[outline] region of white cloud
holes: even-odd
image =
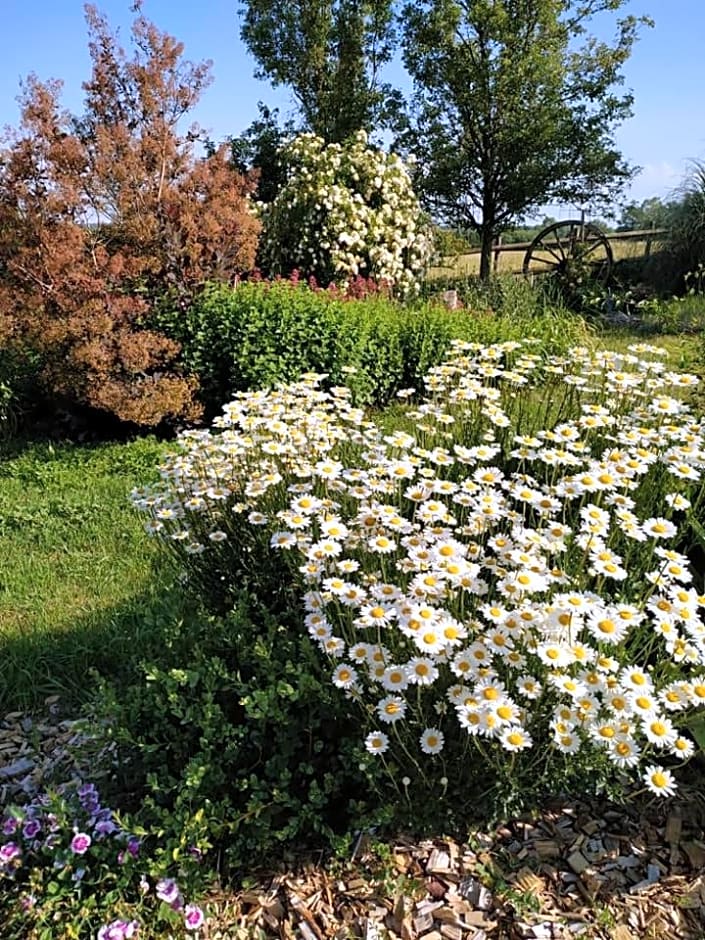
[[[681,185],[686,174],[687,169],[685,161],[676,164],[666,161],[645,164],[629,189],[628,201],[640,202],[648,198],[655,196],[666,198],[674,194],[675,190]]]

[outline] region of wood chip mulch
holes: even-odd
[[[448,838],[379,840],[361,833],[350,856],[319,864],[304,860],[275,872],[252,872],[246,889],[215,894],[209,900],[210,922],[207,940],[353,940],[543,940],[578,937],[605,940],[705,940],[705,790],[696,779],[671,800],[634,800],[625,807],[593,801],[566,801],[547,804],[536,818],[513,820],[490,831],[473,831],[464,844]],[[79,769],[74,754],[80,751],[80,725],[59,717],[53,700],[48,701],[47,715],[39,718],[13,713],[0,720],[0,806],[31,796],[60,771],[73,776]]]

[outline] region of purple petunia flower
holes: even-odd
[[[159,899],[170,905],[172,905],[179,900],[180,894],[178,886],[173,879],[163,879],[157,882],[156,889],[156,894]]]
[[[134,920],[129,922],[121,920],[117,920],[109,924],[102,927],[98,930],[97,940],[129,940],[136,935],[139,927],[138,921]]]
[[[0,865],[7,864],[20,857],[21,853],[21,849],[15,842],[9,841],[0,847]]]
[[[2,827],[2,833],[6,835],[13,835],[17,830],[19,825],[19,821],[15,816],[10,816],[3,820]]]
[[[40,832],[41,826],[40,822],[35,819],[30,819],[25,824],[23,828],[23,834],[24,838],[29,840],[34,839],[36,835]]]
[[[110,818],[100,818],[95,824],[94,829],[94,833],[100,836],[106,836],[111,835],[120,829]]]
[[[184,916],[185,928],[188,930],[199,930],[203,925],[205,921],[205,916],[201,908],[195,905],[187,905],[184,910]]]
[[[135,836],[129,836],[126,847],[129,854],[134,858],[138,857],[140,849],[140,839]]]
[[[70,846],[72,853],[79,855],[83,855],[90,848],[92,841],[90,835],[81,832],[77,832],[72,839]]]

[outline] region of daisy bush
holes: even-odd
[[[195,589],[208,590],[214,579],[240,578],[249,560],[267,558],[301,593],[301,624],[329,666],[330,681],[360,720],[361,762],[376,774],[382,766],[416,810],[423,796],[466,793],[468,784],[517,794],[523,788],[633,781],[664,797],[676,789],[676,768],[694,753],[693,729],[705,700],[705,638],[703,572],[693,571],[685,547],[702,511],[705,426],[685,404],[696,377],[669,370],[659,349],[640,343],[624,354],[575,347],[564,357],[540,355],[532,343],[506,342],[489,346],[456,341],[450,358],[427,374],[422,390],[404,390],[394,428],[381,426],[352,404],[347,387],[324,388],[322,375],[307,374],[298,383],[235,397],[211,429],[183,433],[180,450],[161,467],[161,485],[133,492],[134,504],[150,516],[146,528],[179,556]]]
[[[264,205],[259,209],[264,231],[260,248],[265,266],[273,273],[288,274],[296,269],[326,285],[332,282],[345,285],[362,276],[388,285],[397,293],[408,293],[417,289],[419,279],[431,256],[431,230],[422,220],[422,213],[405,165],[399,156],[369,147],[366,132],[360,131],[344,144],[326,144],[323,139],[311,134],[300,134],[284,148],[283,156],[288,168],[287,180],[272,203]]]

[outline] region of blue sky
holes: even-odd
[[[666,196],[682,181],[689,159],[705,158],[705,113],[702,103],[705,73],[702,39],[705,34],[705,0],[629,0],[627,11],[648,14],[656,21],[654,29],[645,30],[624,70],[626,85],[635,95],[634,117],[618,130],[617,144],[627,159],[643,168],[628,196],[638,202],[653,195]],[[254,63],[239,40],[238,0],[145,0],[143,12],[158,25],[185,43],[187,57],[193,60],[212,59],[214,80],[193,116],[217,140],[242,131],[256,116],[259,99],[286,112],[291,102],[286,92],[253,79]],[[90,74],[82,0],[0,0],[3,27],[0,33],[0,126],[17,123],[18,111],[16,100],[20,78],[34,71],[41,79],[59,78],[64,81],[64,105],[79,112],[82,98],[81,82]],[[128,43],[130,21],[129,0],[103,0],[97,4]]]

